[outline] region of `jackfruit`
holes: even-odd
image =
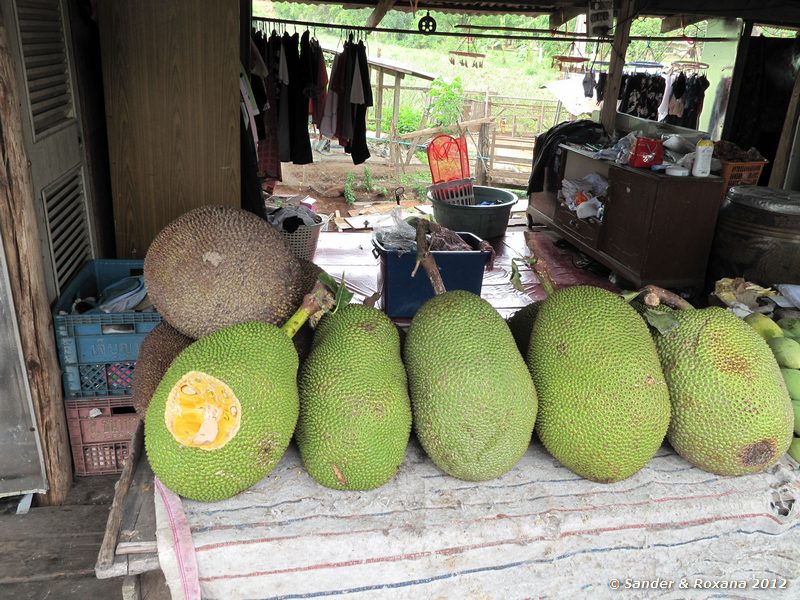
[[[149,295],[155,307],[171,325],[189,337],[199,338],[232,324],[253,320],[260,320],[279,325],[284,323],[302,301],[305,288],[300,264],[291,252],[283,236],[266,221],[251,213],[240,209],[216,206],[204,206],[191,211],[174,220],[158,233],[147,251],[144,264],[144,276]]]
[[[410,434],[412,418],[405,371],[400,354],[400,343],[397,328],[381,311],[368,306],[352,304],[341,308],[334,314],[328,314],[319,322],[311,352],[299,372],[300,413],[295,438],[304,467],[317,482],[332,489],[367,490],[381,486],[392,478],[403,461]]]
[[[527,354],[532,329],[539,307],[539,303],[534,302],[516,311],[508,320],[508,324],[521,355],[525,357]]]
[[[784,337],[769,338],[767,341],[779,365],[786,368],[793,369],[800,369],[800,344],[792,339]]]
[[[667,431],[670,417],[669,395],[653,341],[644,322],[628,303],[609,291],[589,286],[576,286],[556,291],[542,303],[534,325],[527,361],[533,377],[539,399],[536,433],[545,447],[559,462],[578,475],[597,482],[615,482],[633,475],[651,459],[659,448]]]
[[[530,442],[537,409],[536,392],[529,373],[505,321],[488,302],[467,291],[455,290],[436,296],[425,302],[414,316],[405,341],[404,352],[416,435],[428,455],[441,470],[457,478],[473,481],[493,479],[510,470],[524,454]]]
[[[667,439],[679,455],[697,467],[721,475],[739,475],[758,472],[776,462],[786,451],[791,439],[793,420],[792,408],[780,371],[763,339],[749,326],[733,314],[719,307],[674,311],[680,326],[666,334],[653,333],[670,391],[673,412]],[[783,338],[772,338],[770,342]]]
[[[298,418],[299,404],[296,382],[298,360],[291,341],[284,332],[269,323],[252,321],[227,327],[196,341],[179,354],[167,371],[152,398],[145,420],[145,444],[148,458],[153,471],[165,485],[178,494],[192,500],[217,501],[233,496],[250,487],[269,473],[278,463],[290,441]]]
[[[760,336],[766,340],[775,337],[783,337],[783,332],[779,326],[771,319],[760,313],[752,313],[743,319],[744,321],[754,329]]]
[[[780,368],[782,375],[790,396],[793,401],[800,401],[800,371],[795,369]]]
[[[132,386],[132,402],[137,413],[144,419],[151,398],[166,371],[176,356],[194,341],[180,332],[163,320],[150,332],[146,336],[141,344],[137,358]]]

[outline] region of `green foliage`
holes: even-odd
[[[343,194],[348,205],[353,206],[355,202],[355,197],[353,189],[354,181],[354,176],[352,172],[348,172],[346,178]]]
[[[374,191],[374,183],[371,172],[368,166],[364,166],[362,185],[364,190],[368,192]]]
[[[421,107],[410,104],[401,103],[399,107],[398,116],[398,125],[397,127],[398,133],[409,133],[418,130],[422,115],[422,111]],[[382,131],[391,132],[392,109],[391,104],[383,107],[381,122]]]
[[[460,78],[456,77],[450,84],[441,79],[434,80],[431,84],[429,93],[431,100],[430,113],[432,121],[438,125],[449,127],[456,124],[460,119],[462,108],[464,101],[464,89]]]

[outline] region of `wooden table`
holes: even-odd
[[[142,450],[143,427],[139,427],[133,439],[132,450],[117,484],[104,538],[95,569],[98,579],[125,576],[126,600],[138,597],[138,575],[159,569],[156,539],[153,474]],[[535,234],[515,230],[493,244],[497,254],[494,269],[484,274],[482,296],[505,317],[534,300],[544,298],[543,292],[530,268],[523,264],[519,265],[524,292],[518,291],[511,283],[511,266],[513,258],[523,258],[529,255],[526,236],[537,235],[550,242],[543,244],[553,278],[562,285],[588,283],[611,288],[606,280],[575,268],[572,254],[551,244],[555,237],[545,232]],[[344,272],[347,286],[355,295],[353,302],[360,302],[378,290],[378,261],[372,253],[371,233],[334,233],[322,232],[314,261],[338,280]]]

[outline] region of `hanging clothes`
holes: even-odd
[[[659,106],[662,102],[666,82],[662,76],[643,73],[634,73],[624,78],[624,83],[621,87],[619,112],[629,114],[644,119],[657,120]]]
[[[353,89],[351,95],[351,103],[353,114],[353,134],[350,145],[346,147],[345,151],[350,153],[354,164],[358,165],[366,161],[370,156],[366,138],[366,110],[373,105],[373,100],[365,45],[360,40],[355,51],[356,56],[353,81]]]

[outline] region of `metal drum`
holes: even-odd
[[[800,193],[772,188],[752,186],[737,186],[730,189],[719,213],[709,265],[708,274],[711,282],[724,277],[743,277],[748,280],[763,285],[786,283],[800,284]]]

